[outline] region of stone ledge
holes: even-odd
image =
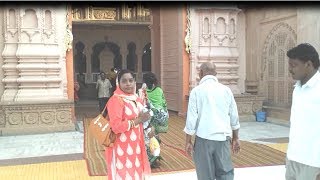
[[[264,99],[265,101],[265,97],[257,95],[254,95],[246,93],[244,94],[235,94],[234,97],[237,105],[239,116],[240,121],[255,121],[255,112],[262,109],[264,107],[262,106]],[[189,95],[187,95],[186,98],[187,102],[189,99]]]
[[[1,103],[0,108],[0,131],[1,135],[16,135],[27,134],[48,133],[66,131],[75,131],[75,126],[73,122],[74,110],[74,105],[72,101],[62,101],[58,102],[50,101],[46,102],[26,102],[20,103],[16,102],[12,103]]]

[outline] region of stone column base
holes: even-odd
[[[61,101],[57,102],[20,102],[0,103],[0,136],[7,135],[19,135],[32,134],[47,133],[69,131],[75,131],[75,126],[73,122],[73,111],[74,105],[72,101]]]
[[[248,94],[235,94],[234,96],[237,104],[239,116],[240,121],[255,121],[255,112],[259,110],[262,110],[263,106],[262,108],[263,101],[265,98],[261,96]]]

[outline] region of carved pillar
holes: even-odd
[[[65,99],[64,89],[66,88],[66,82],[62,83],[62,79],[60,75],[61,70],[65,70],[65,63],[59,61],[61,53],[57,41],[57,36],[55,27],[56,23],[55,18],[55,13],[53,10],[45,8],[20,8],[20,17],[21,25],[18,32],[19,44],[16,54],[19,59],[17,69],[19,72],[19,78],[16,80],[19,84],[19,89],[15,99],[15,101],[46,101],[49,99]]]
[[[19,14],[19,10],[15,7],[12,7],[8,8],[4,8],[4,35],[5,39],[4,44],[4,49],[2,53],[3,63],[2,69],[4,73],[4,77],[2,81],[4,84],[4,91],[2,96],[1,99],[2,102],[7,101],[14,101],[15,96],[18,91],[18,86],[17,79],[19,76],[18,72],[16,68],[18,64],[18,59],[16,56],[16,54],[18,46],[18,28],[20,23]]]
[[[126,60],[128,52],[126,40],[125,42],[125,39],[121,39],[120,49],[120,53],[122,56],[122,69],[127,69],[127,60]]]
[[[199,80],[198,71],[198,57],[197,55],[199,50],[198,47],[199,42],[199,38],[195,38],[198,37],[199,37],[199,28],[198,28],[194,28],[198,26],[199,27],[199,20],[198,15],[195,8],[190,8],[189,6],[189,10],[188,8],[190,15],[186,17],[191,19],[189,19],[190,36],[189,34],[191,41],[191,46],[189,56],[190,63],[189,86],[189,91],[191,91],[197,84]]]
[[[228,85],[235,94],[240,94],[239,81],[239,64],[240,51],[238,39],[238,17],[239,9],[230,7],[218,8],[214,7],[210,8],[199,8],[195,7],[191,13],[192,19],[198,18],[190,25],[193,27],[191,31],[195,31],[192,35],[192,41],[199,38],[199,42],[193,43],[194,52],[197,57],[195,61],[196,65],[191,64],[191,68],[194,66],[199,67],[203,62],[212,61],[217,65],[217,76],[220,82],[226,85]],[[192,72],[191,77],[193,78],[198,77],[195,71]],[[193,79],[190,81],[198,81],[198,79]]]
[[[137,82],[142,82],[142,60],[143,46],[141,41],[137,41],[136,46],[137,62]]]
[[[5,89],[0,102],[0,135],[38,133],[43,133],[74,130],[74,125],[71,120],[72,118],[73,100],[68,100],[67,91],[67,71],[65,58],[66,54],[65,38],[66,32],[66,6],[60,6],[59,8],[27,6],[20,6],[14,7],[10,6],[4,8],[4,23],[5,47],[2,54],[4,61],[2,68],[5,74],[3,81],[5,85]]]
[[[160,39],[161,34],[160,33],[160,8],[158,7],[152,7],[151,11],[152,15],[151,20],[151,25],[148,26],[150,30],[151,38],[151,71],[155,73],[158,78],[159,84],[160,86],[161,84],[161,80],[160,76],[161,72],[160,53],[161,52]]]

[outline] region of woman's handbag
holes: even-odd
[[[106,105],[105,107],[101,113],[96,117],[90,121],[89,128],[89,133],[91,133],[98,142],[99,144],[104,146],[107,147],[112,147],[114,142],[115,142],[116,136],[114,132],[112,130],[109,124],[109,121],[108,114],[105,118],[103,115],[106,109]]]

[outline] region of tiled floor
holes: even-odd
[[[261,167],[241,168],[235,168],[234,174],[234,180],[285,180],[285,166],[269,166],[265,167]],[[176,179],[193,180],[197,179],[195,171],[192,171],[188,172],[182,172],[170,174],[158,175],[152,176],[151,180]]]
[[[48,134],[29,135],[13,136],[6,136],[0,137],[0,160],[16,158],[21,158],[56,155],[65,154],[83,153],[83,133],[81,132],[75,131],[73,132],[54,133]],[[243,140],[260,143],[266,144],[267,143],[272,143],[268,139],[273,138],[279,138],[288,137],[289,129],[288,127],[261,122],[243,122],[239,133],[240,135],[240,139]],[[80,128],[82,125],[80,121],[79,126]],[[263,141],[263,139],[267,139],[266,141]]]
[[[82,159],[83,147],[83,129],[81,120],[78,124],[78,131],[70,132],[44,134],[32,135],[8,136],[0,137],[0,167],[17,167],[14,165],[25,164],[37,164],[45,162],[51,162],[72,161]],[[242,140],[265,144],[274,145],[280,144],[276,140],[283,142],[287,141],[289,132],[289,127],[262,122],[241,122],[240,139]],[[272,167],[245,168],[235,169],[235,180],[249,180],[253,179],[266,180],[280,180],[284,179],[284,166],[270,166]],[[179,172],[152,176],[150,180],[165,179],[170,179],[181,178],[189,180],[196,179],[196,174],[194,170],[187,172]],[[105,177],[83,177],[82,179],[105,179]],[[86,168],[84,168],[74,171],[83,171]],[[78,174],[75,172],[75,176]]]
[[[83,153],[83,133],[74,131],[74,132],[53,133],[47,134],[28,135],[12,136],[4,136],[0,137],[0,160],[6,159],[21,158],[33,157],[55,155],[66,154]]]

